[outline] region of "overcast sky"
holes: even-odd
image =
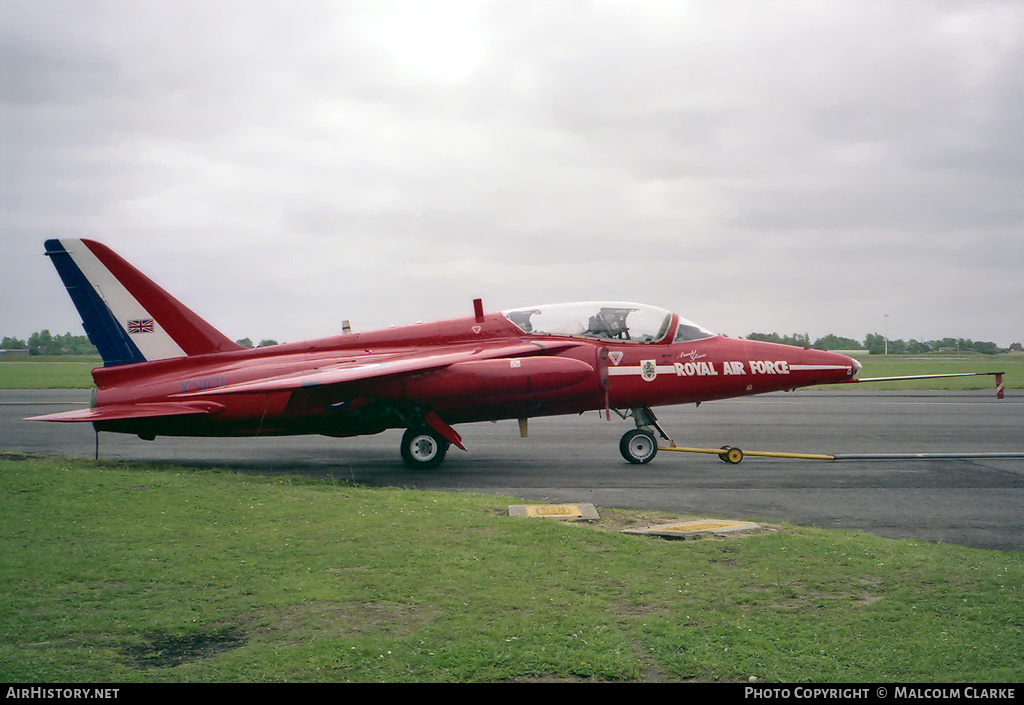
[[[1024,2],[807,1],[803,2],[512,0],[508,1],[0,0],[3,74],[3,221],[0,233],[0,335],[24,337],[37,330],[82,332],[80,320],[42,249],[48,237],[90,237],[108,244],[232,338],[296,340],[337,334],[347,318],[355,331],[472,314],[472,298],[483,298],[486,310],[593,298],[638,301],[669,308],[711,329],[735,336],[758,332],[866,335],[925,340],[948,336],[1024,343]]]

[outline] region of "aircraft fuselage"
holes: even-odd
[[[96,369],[95,406],[174,402],[185,399],[219,406],[215,414],[95,421],[97,429],[147,435],[268,435],[314,433],[342,436],[379,432],[392,427],[404,427],[403,414],[409,406],[430,407],[450,424],[546,416],[595,410],[661,406],[708,401],[849,380],[860,366],[851,358],[830,352],[717,336],[679,343],[629,343],[613,340],[524,334],[497,312],[480,321],[473,317],[335,337],[309,342]],[[484,350],[513,343],[524,346],[522,355],[460,362],[444,368],[356,381],[337,386],[312,384],[285,391],[225,393],[229,387],[273,377],[297,375],[381,355],[398,360],[428,348],[435,352]]]
[[[535,306],[485,314],[481,300],[474,301],[473,316],[248,350],[224,335],[106,246],[90,240],[52,239],[44,245],[105,364],[92,372],[96,386],[90,408],[35,417],[37,421],[92,423],[97,430],[131,433],[150,439],[160,436],[249,436],[290,434],[363,435],[403,427],[402,456],[411,467],[436,467],[451,444],[465,448],[452,424],[546,416],[595,410],[628,409],[638,428],[625,434],[619,448],[628,462],[648,463],[657,449],[652,429],[667,438],[654,417],[651,407],[707,401],[814,385],[853,381],[860,367],[855,360],[835,353],[718,336],[666,309],[636,303],[597,301]]]

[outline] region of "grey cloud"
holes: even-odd
[[[889,305],[894,318],[930,323],[911,335],[961,335],[960,328],[980,327],[1004,345],[1021,337],[1021,282],[1001,275],[1019,263],[1024,161],[1020,149],[1024,9],[1018,3],[504,2],[431,3],[91,2],[8,2],[4,31],[5,224],[0,274],[5,289],[49,281],[30,305],[3,311],[3,324],[19,335],[74,319],[38,251],[47,236],[92,236],[129,249],[139,267],[184,286],[195,310],[263,338],[254,328],[281,320],[271,336],[292,340],[339,316],[387,324],[460,312],[471,295],[513,306],[553,299],[609,296],[675,307],[704,324],[736,334],[767,328],[862,334]],[[965,310],[938,282],[955,281],[975,304]],[[885,290],[864,283],[885,276]]]

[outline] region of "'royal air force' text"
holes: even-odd
[[[716,376],[720,374],[710,362],[690,362],[682,363],[678,362],[674,364],[675,371],[678,376]],[[754,374],[786,375],[790,374],[789,362],[784,361],[749,361],[749,371]],[[722,375],[741,375],[748,374],[744,362],[736,361],[724,361],[722,365]]]

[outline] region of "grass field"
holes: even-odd
[[[858,358],[863,366],[860,378],[932,374],[949,374],[967,372],[1005,372],[1004,389],[1024,389],[1024,355],[1009,355],[993,356],[976,354],[951,357],[943,355],[927,356],[866,356]],[[888,390],[893,389],[928,389],[949,390],[994,389],[995,385],[994,378],[990,376],[980,376],[950,379],[912,380],[873,383],[861,385],[850,385],[851,388]]]
[[[0,389],[64,389],[91,388],[93,384],[91,370],[103,364],[98,356],[65,356],[41,357],[0,358]]]
[[[597,526],[508,517],[502,497],[356,487],[329,481],[247,475],[173,467],[0,456],[0,682],[178,682],[334,681],[449,682],[561,679],[597,681],[732,681],[1018,683],[1024,679],[1024,555],[804,528],[774,527],[757,536],[678,541],[631,536],[611,530],[654,518],[604,510]]]
[[[885,377],[903,375],[937,374],[996,371],[1007,372],[1003,382],[1006,389],[1024,389],[1024,355],[991,356],[977,354],[951,357],[946,355],[922,356],[866,356],[859,358],[864,367],[860,377]],[[90,371],[102,363],[95,357],[69,359],[56,357],[0,361],[0,389],[22,389],[91,388],[93,384]],[[979,377],[875,383],[842,387],[848,389],[926,389],[957,390],[994,388],[993,377]]]

